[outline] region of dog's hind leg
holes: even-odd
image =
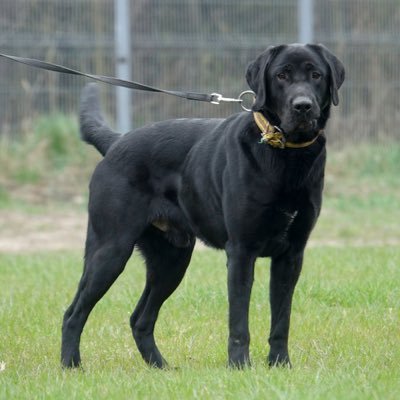
[[[88,247],[92,247],[86,254],[84,271],[80,281],[76,295],[72,303],[65,313],[63,322],[62,335],[62,351],[61,360],[64,367],[74,367],[79,366],[81,362],[79,349],[80,337],[84,326],[90,313],[95,305],[103,296],[117,278],[122,272],[133,250],[133,246],[132,237],[128,236],[111,238],[102,244],[97,243],[94,247],[92,242]],[[89,225],[89,230],[93,229]]]
[[[134,339],[143,358],[149,365],[160,368],[166,367],[167,364],[157,347],[154,337],[154,329],[160,308],[164,302],[176,289],[183,278],[190,261],[195,241],[194,237],[190,237],[189,244],[186,248],[179,248],[170,243],[164,236],[153,227],[149,227],[138,241],[138,245],[145,259],[147,268],[147,274],[145,288],[136,308],[131,317],[130,322]]]
[[[88,317],[94,306],[102,297],[122,272],[134,248],[135,242],[145,229],[146,223],[146,203],[133,196],[121,196],[127,192],[127,188],[123,181],[114,178],[111,181],[96,185],[92,183],[91,198],[89,208],[89,219],[86,246],[84,270],[74,300],[65,313],[63,321],[61,359],[62,365],[66,367],[75,367],[81,364],[79,347],[81,334]]]

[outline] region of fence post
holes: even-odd
[[[130,31],[130,13],[129,0],[114,0],[114,41],[115,39],[116,77],[127,80],[131,80],[131,59],[130,54],[131,50]],[[132,94],[130,89],[120,87],[116,87],[116,114],[117,130],[120,132],[125,133],[133,128],[131,114],[131,108]]]
[[[314,0],[298,0],[298,37],[299,43],[312,43],[314,40]]]

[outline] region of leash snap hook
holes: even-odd
[[[240,98],[227,98],[218,93],[212,93],[211,95],[212,99],[209,103],[219,105],[221,101],[222,102],[241,103],[242,101],[243,100],[239,97]]]
[[[219,105],[222,99],[223,98],[221,94],[217,93],[213,93],[211,94],[212,100],[209,102],[212,104]]]
[[[254,103],[255,99],[255,94],[254,92],[250,90],[246,90],[246,91],[241,92],[238,98],[227,98],[218,93],[212,93],[211,95],[211,99],[210,103],[213,104],[218,105],[222,102],[240,103],[241,106],[244,111],[250,112],[251,108],[248,107],[243,104],[245,100],[244,101],[244,97],[248,96],[252,96],[253,101],[251,102]]]

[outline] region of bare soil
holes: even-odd
[[[57,211],[52,209],[43,214],[31,213],[19,211],[0,210],[0,252],[15,253],[23,253],[47,251],[61,251],[66,250],[83,251],[84,247],[86,232],[87,218],[86,212],[79,210],[63,210]],[[367,246],[398,245],[399,241],[396,237],[392,240],[379,240],[367,241],[354,238],[350,239],[330,238],[319,239],[311,238],[308,247],[329,246],[335,247],[352,246],[356,247]],[[206,247],[198,241],[197,250]]]
[[[48,251],[73,250],[83,250],[86,231],[87,218],[86,214],[80,211],[50,211],[45,214],[37,214],[25,213],[18,211],[0,210],[0,252],[10,252],[14,253],[25,252]]]

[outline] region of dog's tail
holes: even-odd
[[[121,134],[114,132],[107,124],[102,115],[99,98],[99,91],[98,86],[94,83],[89,83],[84,88],[81,95],[80,112],[80,131],[82,140],[92,145],[104,156],[113,143],[121,136]]]

